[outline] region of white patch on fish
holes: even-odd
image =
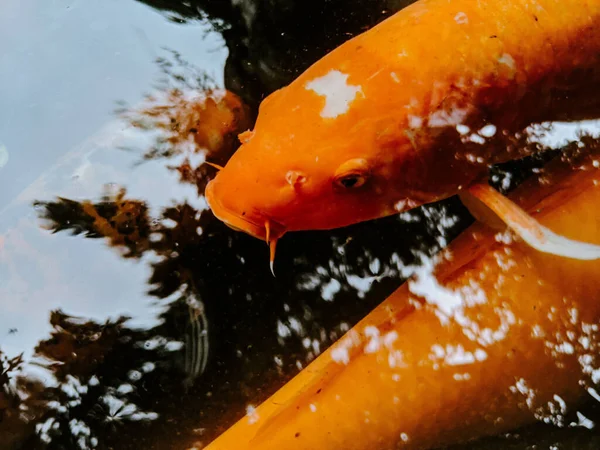
[[[256,408],[252,405],[248,405],[246,408],[246,417],[248,417],[248,423],[251,425],[257,423],[260,418],[259,414],[257,413]]]
[[[347,365],[350,360],[350,354],[349,350],[361,343],[361,339],[358,333],[354,330],[350,330],[337,344],[335,344],[330,353],[332,360],[338,363]]]
[[[367,344],[364,349],[364,353],[368,354],[370,353],[374,353],[378,351],[381,345],[380,336],[379,330],[374,326],[366,326],[364,332],[366,337],[371,338]]]
[[[454,126],[463,125],[469,113],[468,109],[458,108],[454,108],[450,111],[442,110],[438,110],[429,115],[428,125],[431,127],[439,127]]]
[[[507,53],[504,53],[498,60],[498,62],[505,65],[511,69],[514,70],[516,69],[516,65],[515,61],[511,55]]]
[[[335,348],[331,351],[331,356],[332,360],[338,363],[346,365],[348,364],[350,360],[350,355],[347,347],[341,346],[340,346]]]
[[[395,72],[391,72],[390,75],[394,82],[399,83],[400,83],[400,80],[398,76]]]
[[[358,94],[362,94],[362,87],[351,85],[347,82],[349,75],[343,73],[337,70],[332,70],[323,76],[306,83],[305,88],[313,91],[317,94],[325,97],[326,102],[324,107],[320,114],[324,118],[335,118],[348,112],[350,105],[356,98]]]
[[[436,306],[445,316],[452,316],[455,311],[464,305],[465,301],[460,292],[456,292],[441,285],[435,276],[432,272],[432,265],[427,264],[421,267],[415,272],[416,277],[408,282],[409,290],[412,294],[422,297],[429,303]]]
[[[454,19],[457,24],[467,24],[468,22],[468,16],[463,12],[459,12],[455,15]]]
[[[423,124],[423,118],[419,116],[410,115],[408,116],[409,126],[411,128],[421,128]]]

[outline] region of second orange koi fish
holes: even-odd
[[[262,102],[255,128],[240,135],[241,147],[207,187],[206,198],[214,214],[228,225],[270,243],[272,264],[277,240],[287,231],[330,229],[390,215],[458,194],[477,218],[493,224],[498,216],[522,239],[540,251],[581,259],[600,258],[600,247],[567,239],[546,229],[483,181],[491,164],[523,157],[513,138],[533,123],[596,117],[600,111],[600,0],[455,0],[420,0],[364,33],[344,43],[310,67],[291,84],[273,93]]]

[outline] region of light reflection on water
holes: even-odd
[[[394,218],[329,233],[305,233],[282,240],[277,281],[268,274],[264,245],[222,226],[212,218],[200,193],[211,174],[187,138],[170,145],[181,151],[164,156],[156,152],[142,164],[137,164],[165,131],[143,131],[112,112],[123,99],[136,114],[145,106],[142,95],[151,92],[161,101],[174,101],[153,87],[162,74],[155,58],[167,58],[192,85],[182,92],[187,102],[201,86],[195,83],[205,70],[221,88],[226,54],[219,33],[206,33],[208,25],[194,21],[181,27],[135,1],[60,1],[37,4],[13,0],[0,7],[0,39],[7,44],[0,54],[0,150],[0,226],[0,339],[4,368],[21,353],[27,363],[9,373],[12,384],[1,399],[22,397],[22,410],[0,426],[8,448],[38,448],[40,442],[67,448],[86,448],[118,443],[124,448],[139,448],[140,441],[163,448],[181,448],[197,440],[206,443],[251,403],[256,404],[325,349],[385,297],[428,256],[444,246],[469,220],[463,208],[453,200]],[[457,362],[482,355],[455,348],[434,348],[434,356]],[[207,338],[190,361],[180,350],[196,334]],[[163,47],[173,48],[201,71],[182,66]],[[571,126],[564,125],[557,141],[573,135]],[[41,384],[29,384],[15,374],[41,379]],[[527,395],[526,385],[520,382],[514,389]],[[125,425],[133,438],[119,437]],[[150,432],[140,423],[159,424]],[[209,332],[197,320],[206,316]],[[119,240],[130,232],[136,239]],[[33,208],[33,201],[49,202]],[[208,370],[199,376],[205,362]]]

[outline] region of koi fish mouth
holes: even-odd
[[[212,180],[206,185],[205,197],[209,207],[217,219],[221,221],[227,226],[232,229],[239,232],[243,232],[251,236],[264,241],[269,245],[270,251],[270,264],[272,273],[277,241],[285,234],[286,230],[285,226],[272,219],[265,217],[264,218],[259,214],[246,215],[234,212],[226,207],[215,197],[214,190],[214,180]]]

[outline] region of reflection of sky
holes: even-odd
[[[131,143],[131,133],[111,115],[119,99],[135,105],[160,76],[154,61],[157,56],[169,56],[160,49],[166,47],[179,51],[187,61],[208,71],[218,82],[222,82],[222,69],[226,55],[220,35],[213,33],[205,35],[206,26],[201,24],[176,25],[146,6],[133,1],[111,0],[46,0],[7,0],[0,7],[0,147],[5,146],[9,156],[6,165],[0,168],[0,236],[4,235],[4,251],[0,250],[0,348],[11,356],[22,351],[29,352],[39,340],[49,335],[49,310],[61,308],[68,314],[80,315],[102,321],[120,314],[132,315],[138,324],[149,325],[157,311],[145,293],[150,272],[147,261],[126,261],[97,241],[65,234],[51,235],[40,229],[31,203],[32,199],[47,200],[59,195],[75,199],[98,199],[106,182],[125,185],[129,197],[150,200],[153,212],[160,206],[188,198],[193,205],[200,205],[193,189],[179,185],[174,174],[167,171],[162,163],[150,163],[132,170],[132,162],[139,157],[115,149],[116,144]],[[10,328],[16,328],[19,332],[8,334]]]
[[[107,120],[118,99],[135,102],[156,78],[157,70],[153,60],[161,54],[161,46],[179,50],[187,60],[209,70],[218,80],[222,79],[221,68],[225,51],[215,53],[221,46],[220,36],[213,34],[204,39],[201,26],[173,24],[149,8],[133,1],[109,0],[74,1],[60,0],[35,2],[31,0],[9,0],[0,7],[0,132],[0,142],[5,145],[12,157],[9,164],[2,170],[2,188],[0,192],[0,209],[62,154],[93,133]],[[6,169],[14,176],[6,180]],[[36,158],[15,157],[17,153]]]

